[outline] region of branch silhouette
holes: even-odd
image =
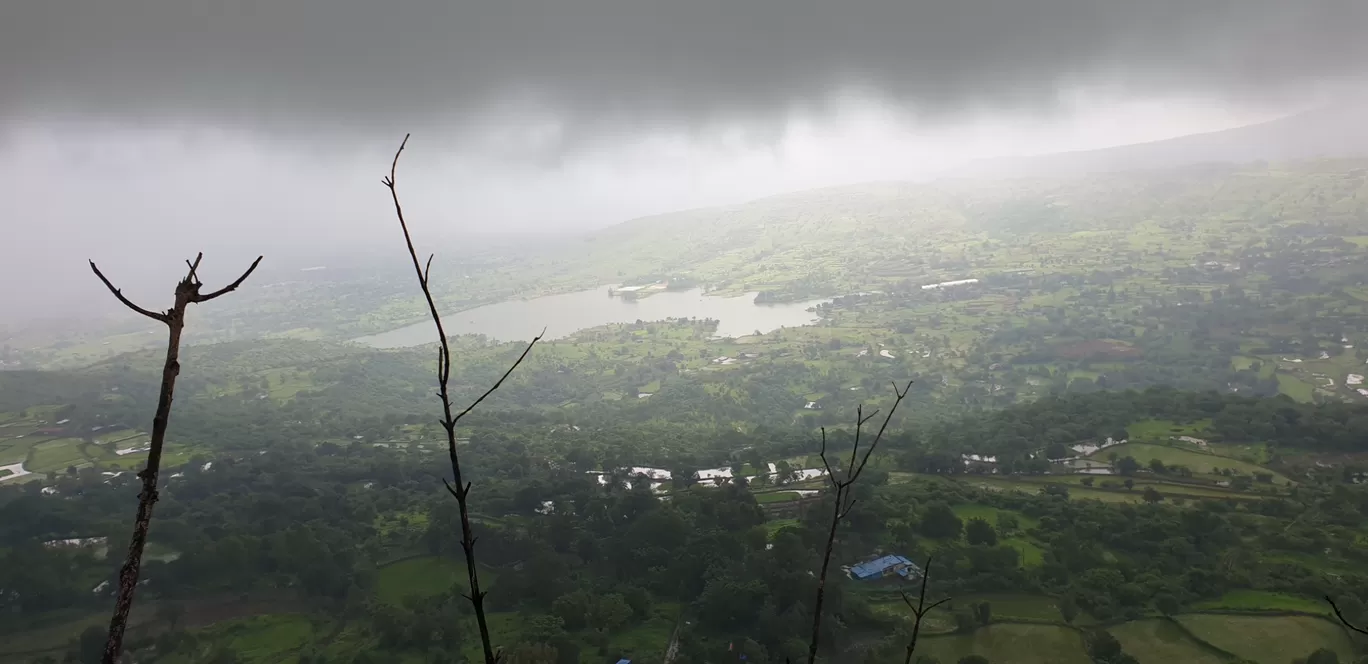
[[[459,421],[503,385],[506,379],[518,368],[545,333],[545,329],[531,340],[520,355],[494,384],[459,413],[455,414],[449,388],[449,380],[451,372],[451,351],[442,320],[430,288],[430,271],[434,255],[429,255],[425,264],[421,262],[414,246],[397,189],[397,165],[410,137],[407,133],[393,158],[389,175],[380,181],[389,190],[410,258],[430,315],[437,329],[439,345],[436,367],[439,388],[437,394],[441,402],[443,415],[439,421],[446,434],[453,481],[443,478],[444,486],[458,503],[462,534],[461,545],[465,556],[470,593],[466,596],[475,610],[484,657],[486,664],[497,664],[503,655],[492,646],[484,604],[487,593],[481,589],[475,553],[477,538],[473,534],[469,513],[469,499],[472,483],[464,478],[457,449],[456,426]]]
[[[821,428],[821,443],[820,456],[826,470],[826,476],[834,492],[835,498],[829,531],[820,572],[813,614],[813,622],[809,648],[808,664],[815,664],[819,645],[822,610],[829,567],[837,531],[840,523],[850,512],[856,502],[850,495],[850,489],[858,481],[872,454],[879,444],[891,420],[910,389],[913,381],[909,381],[903,389],[899,390],[898,385],[893,383],[895,400],[873,440],[869,444],[862,459],[859,455],[863,426],[878,414],[876,410],[865,416],[862,404],[857,408],[856,425],[850,463],[846,469],[844,479],[840,478],[827,457],[827,440],[825,428]]]
[[[912,611],[915,618],[912,633],[906,651],[905,664],[911,664],[919,634],[920,627],[924,616],[937,607],[951,600],[953,598],[945,598],[926,606],[926,589],[933,557],[929,555],[922,570],[922,580],[920,588],[918,603],[915,607],[905,592],[901,594],[903,600]]]
[[[1368,629],[1353,625],[1342,613],[1340,609],[1329,595],[1325,595],[1325,599],[1330,605],[1337,619],[1346,627],[1360,634],[1368,635]]]
[[[174,305],[165,312],[153,312],[134,303],[121,293],[91,259],[90,268],[117,299],[133,311],[165,324],[168,329],[168,341],[157,408],[154,417],[147,466],[136,475],[142,482],[134,528],[126,559],[120,571],[116,602],[102,659],[103,664],[114,664],[119,656],[140,573],[141,562],[147,538],[154,505],[158,499],[157,482],[174,393],[175,384],[180,370],[179,351],[187,307],[191,304],[208,301],[234,290],[251,275],[262,259],[260,255],[241,276],[224,288],[206,295],[199,293],[202,283],[195,274],[204,255],[200,252],[192,262],[187,259],[188,273],[176,284]]]

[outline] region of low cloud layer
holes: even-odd
[[[1368,3],[1361,0],[719,0],[392,0],[39,0],[0,3],[0,214],[15,250],[0,266],[0,281],[23,286],[0,290],[0,321],[110,304],[83,262],[93,256],[138,295],[176,278],[179,259],[202,249],[227,271],[259,252],[268,254],[268,269],[296,270],[320,254],[396,251],[388,200],[377,182],[404,131],[416,133],[403,167],[406,198],[423,236],[440,253],[478,233],[572,231],[680,208],[736,202],[784,191],[864,180],[917,178],[974,158],[1089,148],[1227,127],[1308,103],[1309,96],[1360,84],[1368,68]]]
[[[988,106],[1052,108],[1061,89],[1105,84],[1135,95],[1200,93],[1231,98],[1277,96],[1314,84],[1360,77],[1368,60],[1368,4],[1359,0],[1011,0],[501,0],[495,2],[315,0],[45,0],[7,3],[0,17],[0,118],[75,116],[158,123],[182,118],[224,127],[393,132],[395,127],[497,119],[513,109],[549,119],[545,130],[571,137],[583,130],[619,132],[771,118],[778,112],[820,108],[835,91],[852,91],[886,98],[923,113]]]

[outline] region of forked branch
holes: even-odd
[[[914,606],[905,592],[901,594],[903,600],[912,612],[915,618],[909,643],[906,647],[905,664],[911,664],[923,618],[933,609],[951,600],[951,598],[945,598],[926,606],[926,592],[929,573],[933,558],[929,555],[922,571],[922,578],[918,603]]]
[[[825,467],[827,479],[831,486],[835,498],[828,536],[819,577],[813,613],[813,622],[809,648],[808,664],[815,664],[819,645],[820,628],[826,583],[836,535],[840,523],[849,514],[855,503],[850,490],[860,477],[872,454],[879,444],[896,411],[909,392],[912,382],[900,390],[897,384],[893,385],[895,399],[878,431],[864,452],[863,458],[859,456],[863,426],[878,414],[877,409],[866,416],[862,406],[857,408],[856,427],[850,461],[844,473],[844,478],[840,477],[827,456],[827,441],[825,428],[821,428],[821,446],[819,455]]]
[[[472,532],[468,501],[472,484],[464,479],[457,449],[456,424],[502,385],[505,381],[520,365],[543,336],[545,329],[531,340],[520,355],[492,386],[458,413],[454,412],[449,388],[452,360],[450,347],[439,312],[430,288],[430,271],[433,255],[429,255],[426,263],[421,262],[413,243],[397,190],[397,163],[410,138],[407,134],[393,157],[389,176],[382,178],[382,184],[390,191],[396,215],[398,219],[419,285],[437,330],[439,345],[436,370],[439,388],[437,393],[442,405],[443,413],[440,423],[446,434],[453,481],[443,480],[445,487],[458,502],[462,536],[461,543],[466,562],[470,592],[465,596],[474,607],[486,664],[496,664],[502,655],[492,647],[483,601],[487,593],[481,589],[474,550],[477,539]]]
[[[154,505],[158,499],[158,474],[173,400],[175,383],[180,369],[178,357],[181,337],[185,322],[185,311],[189,304],[207,301],[234,290],[253,272],[262,259],[258,257],[240,277],[226,287],[208,295],[201,295],[199,290],[202,285],[196,273],[202,258],[202,252],[192,262],[187,260],[188,272],[176,285],[174,305],[165,312],[153,312],[133,303],[105,277],[93,260],[89,262],[92,270],[118,300],[133,311],[168,325],[168,342],[157,409],[154,415],[147,466],[136,475],[142,482],[137,513],[127,556],[120,572],[116,603],[102,660],[103,664],[113,664],[118,658],[140,572],[141,561],[149,530]]]

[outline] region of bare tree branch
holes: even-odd
[[[133,304],[102,274],[94,262],[90,262],[92,270],[119,300],[137,312],[166,324],[168,328],[168,341],[157,408],[154,417],[147,466],[136,475],[142,482],[137,513],[126,559],[120,571],[118,593],[102,660],[103,664],[114,664],[122,650],[122,643],[140,572],[141,561],[149,531],[153,508],[159,497],[157,483],[176,382],[180,368],[178,357],[187,307],[191,304],[205,301],[234,290],[255,268],[262,258],[257,258],[250,269],[229,286],[207,297],[199,295],[201,283],[195,275],[204,254],[199,253],[193,262],[187,260],[188,273],[176,284],[174,305],[164,313],[154,313]]]
[[[197,255],[193,263],[187,259],[186,263],[189,269],[188,275],[183,279],[188,282],[196,283],[200,283],[196,275],[197,270],[203,256],[203,252],[197,252]]]
[[[858,480],[859,476],[863,471],[867,464],[870,457],[881,440],[896,410],[907,394],[912,383],[909,381],[908,386],[900,392],[896,383],[892,384],[895,395],[895,401],[875,437],[849,481],[852,483]]]
[[[535,345],[542,339],[545,333],[545,327],[526,347],[520,355],[496,383],[454,418],[453,424],[458,421],[470,412],[486,398],[500,387],[503,383],[523,361],[527,356]]]
[[[834,471],[828,461],[826,454],[827,440],[824,426],[820,429],[821,439],[821,447],[819,452],[819,456],[824,464],[827,478],[834,488],[838,487],[838,482]]]
[[[1324,597],[1330,605],[1337,619],[1346,627],[1360,634],[1368,635],[1368,630],[1354,625],[1348,621],[1334,601],[1328,594]]]
[[[116,288],[102,273],[93,260],[89,260],[90,266],[95,274],[118,300],[133,311],[145,316],[164,323],[168,322],[167,314],[163,313],[153,312],[136,305],[123,295],[120,289]]]
[[[911,664],[919,634],[920,627],[923,619],[931,610],[951,600],[951,598],[945,598],[935,602],[929,606],[926,605],[926,591],[930,568],[933,558],[929,555],[922,571],[922,582],[920,588],[918,604],[914,606],[906,593],[902,593],[902,598],[914,615],[915,619],[910,640],[906,648],[905,664]]]
[[[875,437],[870,443],[863,458],[858,457],[862,427],[880,411],[876,410],[866,417],[862,405],[857,408],[856,425],[850,465],[846,470],[846,479],[838,479],[827,457],[827,443],[825,428],[821,428],[821,448],[819,454],[826,469],[828,479],[834,491],[835,497],[830,526],[819,577],[813,613],[813,622],[809,648],[808,664],[815,664],[819,645],[821,619],[827,578],[838,526],[850,512],[857,500],[850,496],[851,488],[859,478],[868,462],[871,454],[878,445],[899,405],[905,398],[912,384],[910,380],[907,387],[900,391],[894,383],[895,401]]]
[[[252,273],[257,268],[263,257],[259,255],[245,272],[230,284],[219,290],[206,295],[198,295],[194,302],[205,302],[214,299],[237,289]],[[199,263],[197,258],[196,265]],[[192,268],[192,277],[194,269]]]
[[[429,256],[425,265],[420,263],[397,191],[397,164],[410,136],[406,134],[392,161],[389,176],[382,178],[382,183],[389,189],[408,252],[431,317],[437,329],[439,346],[436,370],[439,388],[437,394],[442,404],[443,416],[440,422],[447,435],[448,450],[453,476],[451,481],[443,480],[445,487],[457,501],[461,524],[461,544],[465,557],[468,576],[469,592],[465,597],[470,601],[475,611],[486,664],[497,664],[503,654],[492,646],[484,605],[487,592],[481,590],[474,549],[478,539],[473,533],[470,518],[468,501],[472,484],[464,479],[457,449],[456,424],[502,385],[519,366],[545,334],[545,329],[533,339],[496,383],[458,413],[454,413],[449,387],[452,362],[452,355],[441,317],[430,288],[429,276],[433,255]]]

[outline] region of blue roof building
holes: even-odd
[[[896,555],[888,555],[851,567],[849,573],[851,578],[857,580],[868,580],[885,578],[891,576],[896,575],[906,579],[911,579],[919,576],[921,572],[918,566],[904,556]]]
[[[631,664],[631,661],[627,659],[621,659],[616,663],[619,664]]]

